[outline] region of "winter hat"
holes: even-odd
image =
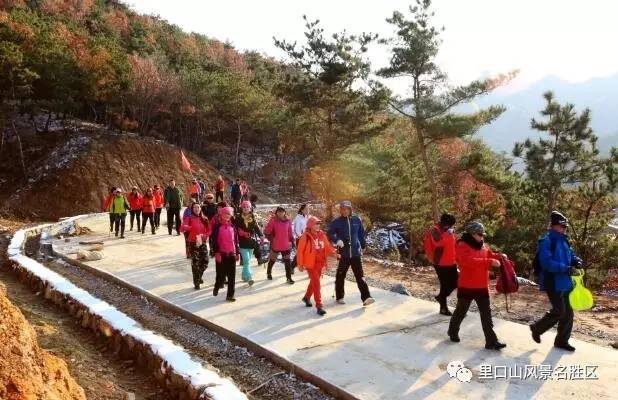
[[[284,208],[280,206],[278,207],[277,208],[275,212],[277,213],[280,212],[286,212],[285,208]]]
[[[120,188],[116,188],[114,191],[114,193],[122,193],[122,189]]]
[[[242,201],[241,206],[242,209],[247,208],[251,209],[252,207],[251,203],[249,201],[245,200],[246,201]]]
[[[234,212],[234,209],[231,207],[223,207],[219,209],[219,215],[223,216],[224,215],[233,216]]]
[[[557,211],[552,211],[550,218],[551,224],[552,226],[556,225],[560,225],[566,227],[570,226],[568,220],[564,215]]]
[[[474,234],[478,234],[482,236],[485,236],[485,229],[484,225],[480,222],[476,221],[472,221],[465,226],[465,232],[472,235]]]
[[[340,207],[346,207],[350,209],[350,210],[352,209],[352,205],[351,201],[347,200],[345,200],[340,203]]]
[[[307,222],[307,229],[311,229],[313,227],[317,224],[321,223],[322,221],[318,218],[314,216],[310,216]]]
[[[456,219],[454,215],[447,213],[443,213],[440,218],[440,225],[442,225],[447,227],[451,227],[456,224]]]
[[[207,193],[205,197],[207,199],[214,199],[214,195],[211,193]]]

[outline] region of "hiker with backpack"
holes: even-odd
[[[370,294],[369,288],[364,278],[364,274],[362,264],[362,251],[366,246],[366,240],[364,227],[360,217],[352,214],[352,203],[349,201],[344,201],[340,203],[340,216],[332,221],[328,230],[328,235],[331,243],[335,244],[338,249],[341,256],[336,273],[335,289],[336,293],[336,302],[339,304],[345,304],[344,297],[344,288],[346,276],[349,269],[351,266],[360,293],[363,306],[368,306],[374,303],[375,301]]]
[[[181,231],[187,235],[187,241],[189,244],[189,250],[191,262],[193,282],[195,290],[199,290],[202,283],[203,285],[203,274],[208,265],[208,249],[206,244],[209,238],[211,231],[209,220],[201,211],[201,207],[198,202],[194,202],[191,207],[191,212],[189,216],[183,219]]]
[[[460,342],[459,332],[461,324],[466,315],[472,301],[476,301],[485,338],[485,349],[499,350],[507,346],[500,342],[494,332],[490,306],[489,289],[489,269],[500,267],[500,259],[507,256],[492,251],[484,242],[485,228],[480,222],[474,221],[466,225],[465,232],[457,243],[456,254],[456,260],[459,267],[457,304],[450,321],[447,334],[452,342]]]
[[[282,207],[278,207],[268,223],[264,231],[265,235],[271,243],[270,257],[267,266],[267,279],[272,281],[272,270],[273,266],[276,261],[279,254],[282,256],[285,268],[286,280],[288,284],[293,284],[291,262],[290,258],[294,240],[291,223],[287,216],[286,210]]]
[[[321,220],[314,216],[308,218],[305,232],[301,236],[298,243],[297,254],[298,267],[300,271],[306,270],[310,279],[307,290],[302,300],[306,307],[312,307],[311,298],[313,295],[318,315],[322,316],[327,313],[323,308],[321,293],[321,284],[320,280],[324,270],[327,266],[327,256],[332,256],[338,258],[342,257],[337,252],[330,242],[327,235],[321,229]]]
[[[234,184],[231,186],[230,195],[232,202],[232,204],[235,210],[238,211],[240,207],[240,203],[242,198],[241,187],[240,179],[238,178],[237,178]]]
[[[455,216],[445,212],[441,217],[439,222],[431,228],[425,233],[424,242],[425,253],[427,257],[433,265],[437,275],[440,285],[440,289],[439,293],[435,298],[440,305],[439,313],[448,316],[452,315],[447,305],[447,297],[457,288],[458,272],[456,261],[456,240],[453,228],[456,222]]]
[[[243,266],[241,278],[244,282],[248,282],[249,286],[252,286],[254,282],[253,277],[253,273],[250,265],[250,261],[255,249],[258,244],[258,238],[262,239],[262,234],[254,214],[253,214],[251,205],[249,201],[246,200],[241,203],[241,212],[235,216],[234,221],[238,232],[241,261]]]
[[[170,179],[169,185],[164,192],[164,203],[167,210],[167,223],[169,235],[172,235],[172,230],[174,226],[178,236],[180,234],[180,228],[181,222],[180,215],[180,211],[183,205],[184,200],[182,192],[176,185],[175,179]]]
[[[123,193],[121,188],[116,188],[114,192],[114,197],[111,199],[108,210],[114,221],[115,236],[118,237],[119,233],[122,240],[126,237],[124,235],[126,219],[127,212],[130,208],[129,204]]]
[[[142,205],[142,194],[138,190],[138,186],[133,186],[131,193],[128,195],[128,199],[130,207],[130,231],[133,231],[134,221],[135,219],[137,222],[137,232],[141,231],[141,221],[140,221]]]
[[[219,209],[219,221],[213,228],[212,234],[210,239],[211,249],[214,255],[216,263],[221,267],[217,273],[215,285],[213,291],[213,295],[217,297],[219,289],[223,287],[224,279],[227,278],[228,285],[226,301],[232,302],[236,301],[234,296],[235,292],[235,287],[236,265],[240,258],[238,232],[232,220],[234,211],[233,207],[223,207]]]
[[[573,288],[573,284],[571,276],[575,274],[575,268],[582,265],[582,260],[576,256],[569,243],[566,232],[569,225],[568,220],[564,215],[557,211],[553,211],[550,216],[550,226],[548,232],[539,240],[537,253],[534,264],[535,273],[538,277],[539,289],[546,292],[552,308],[540,319],[534,323],[530,327],[533,340],[537,343],[541,343],[541,335],[557,324],[557,334],[554,340],[554,347],[569,351],[575,351],[575,347],[568,343],[572,332],[574,313],[569,300],[569,294]]]

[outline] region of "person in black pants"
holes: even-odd
[[[329,227],[328,235],[332,243],[339,248],[339,253],[341,256],[337,270],[335,286],[336,292],[336,301],[340,304],[345,304],[344,297],[344,288],[347,271],[351,266],[360,293],[363,306],[372,305],[375,301],[370,294],[369,288],[364,278],[362,263],[362,249],[366,248],[365,231],[361,219],[357,216],[352,214],[352,205],[350,201],[343,201],[340,205],[340,216],[332,221]]]
[[[219,210],[219,221],[214,227],[210,238],[211,250],[214,254],[215,262],[220,266],[216,272],[216,280],[213,291],[213,295],[217,297],[219,289],[223,287],[225,278],[227,278],[228,284],[226,301],[234,302],[235,286],[236,264],[240,258],[240,252],[238,234],[236,227],[231,221],[235,210],[231,207],[224,207]]]
[[[183,195],[179,188],[177,187],[174,179],[169,180],[169,186],[165,189],[164,196],[165,206],[167,209],[167,222],[169,235],[172,235],[172,228],[174,225],[178,236],[180,234],[180,226],[181,224],[180,213],[183,203]]]
[[[441,217],[439,223],[430,228],[425,237],[425,252],[426,256],[432,263],[436,272],[440,285],[440,290],[438,295],[434,297],[440,305],[439,313],[448,316],[453,315],[448,308],[447,301],[448,296],[457,288],[458,272],[456,262],[456,241],[453,228],[456,222],[455,216],[451,214],[445,213]]]
[[[566,232],[569,225],[566,217],[557,211],[553,211],[550,216],[550,229],[539,241],[537,255],[539,284],[540,290],[546,292],[552,308],[539,320],[530,326],[533,340],[537,343],[541,343],[541,335],[557,324],[557,334],[554,340],[554,347],[569,351],[575,351],[575,347],[568,343],[573,327],[574,313],[569,301],[569,294],[573,288],[571,275],[575,273],[575,267],[582,266],[582,260],[575,255],[568,241]]]

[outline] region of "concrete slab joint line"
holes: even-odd
[[[401,400],[458,398],[503,399],[526,399],[538,398],[571,399],[576,392],[578,400],[613,398],[618,370],[618,351],[572,338],[576,353],[567,353],[552,347],[555,331],[544,334],[541,345],[533,342],[527,325],[494,318],[494,327],[498,337],[509,346],[500,352],[486,350],[478,312],[469,312],[460,329],[461,344],[449,342],[446,332],[449,319],[438,315],[438,303],[370,287],[376,304],[363,309],[355,282],[345,281],[346,305],[335,304],[330,295],[334,288],[334,278],[327,275],[321,280],[326,317],[317,316],[314,308],[306,308],[301,301],[308,281],[305,273],[298,272],[294,275],[295,285],[286,285],[282,266],[278,262],[273,269],[273,280],[267,280],[264,268],[253,268],[253,286],[241,281],[240,266],[237,272],[236,303],[226,303],[224,293],[212,296],[215,269],[213,259],[205,272],[203,289],[195,291],[192,284],[190,262],[185,258],[183,237],[164,233],[148,238],[129,233],[124,241],[108,237],[109,223],[107,215],[83,217],[79,225],[91,228],[92,234],[80,237],[81,241],[99,240],[105,242],[104,259],[82,264],[111,280],[115,280],[159,305],[203,326],[258,355],[266,358],[337,398],[370,400],[393,399]],[[484,367],[513,371],[530,365],[556,367],[597,366],[597,380],[529,379],[486,379],[480,375]],[[458,360],[473,373],[471,382],[464,382],[448,377],[447,365]],[[76,244],[54,239],[54,251],[76,263],[69,253]]]
[[[26,240],[29,236],[39,233],[50,225],[41,226],[18,231],[11,240],[7,252],[13,268],[17,269],[21,278],[39,287],[46,298],[67,309],[74,315],[80,318],[82,326],[106,335],[118,350],[128,354],[139,352],[133,355],[138,361],[154,371],[155,378],[169,389],[178,393],[183,393],[181,397],[189,399],[207,398],[215,400],[231,399],[238,400],[247,400],[246,396],[228,379],[221,378],[216,372],[205,368],[191,358],[184,350],[169,340],[143,328],[135,321],[109,304],[93,296],[76,286],[65,278],[23,254]],[[74,217],[59,224],[70,223],[80,217]]]

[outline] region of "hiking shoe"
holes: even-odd
[[[326,311],[322,308],[317,308],[317,314],[321,316],[325,315],[326,313]]]
[[[537,343],[541,343],[541,337],[539,333],[535,332],[532,326],[530,326],[531,333],[533,340]]]
[[[373,297],[369,297],[363,301],[363,306],[368,306],[374,303],[375,303],[375,299],[371,298]]]
[[[448,308],[441,308],[439,312],[439,314],[447,316],[452,316],[452,314]]]
[[[300,300],[304,302],[306,307],[312,307],[312,304],[310,300],[309,300],[305,297],[304,297]]]
[[[338,304],[342,304],[340,305],[346,304],[345,300],[343,298],[341,299],[337,299],[336,302]]]
[[[273,280],[273,278],[271,274],[267,274],[267,279],[269,280]]]
[[[202,284],[204,283],[204,282],[202,278],[201,277],[199,281],[201,285]]]
[[[115,237],[118,237],[119,233],[118,235],[118,232],[115,232]]]
[[[448,334],[450,341],[457,343],[459,343],[461,341],[458,335],[459,334]]]
[[[219,289],[218,285],[215,284],[214,288],[213,289],[213,296],[217,296],[218,294]]]
[[[291,278],[287,278],[287,283],[290,284],[290,285],[295,283],[295,281]]]
[[[494,343],[485,345],[485,349],[492,350],[500,350],[506,347],[506,344],[497,341]]]
[[[250,287],[253,286],[254,283],[254,279],[253,281],[252,279],[248,281],[248,284]]]
[[[126,238],[125,237],[123,233],[120,237],[122,239]]]
[[[575,347],[574,347],[567,342],[568,343],[560,344],[555,344],[554,347],[565,350],[570,352],[574,352],[576,350]]]
[[[199,290],[200,288],[200,284],[198,283],[196,284],[194,284],[194,288],[195,290]]]
[[[234,302],[237,300],[233,297],[227,297],[226,300],[228,302]]]

